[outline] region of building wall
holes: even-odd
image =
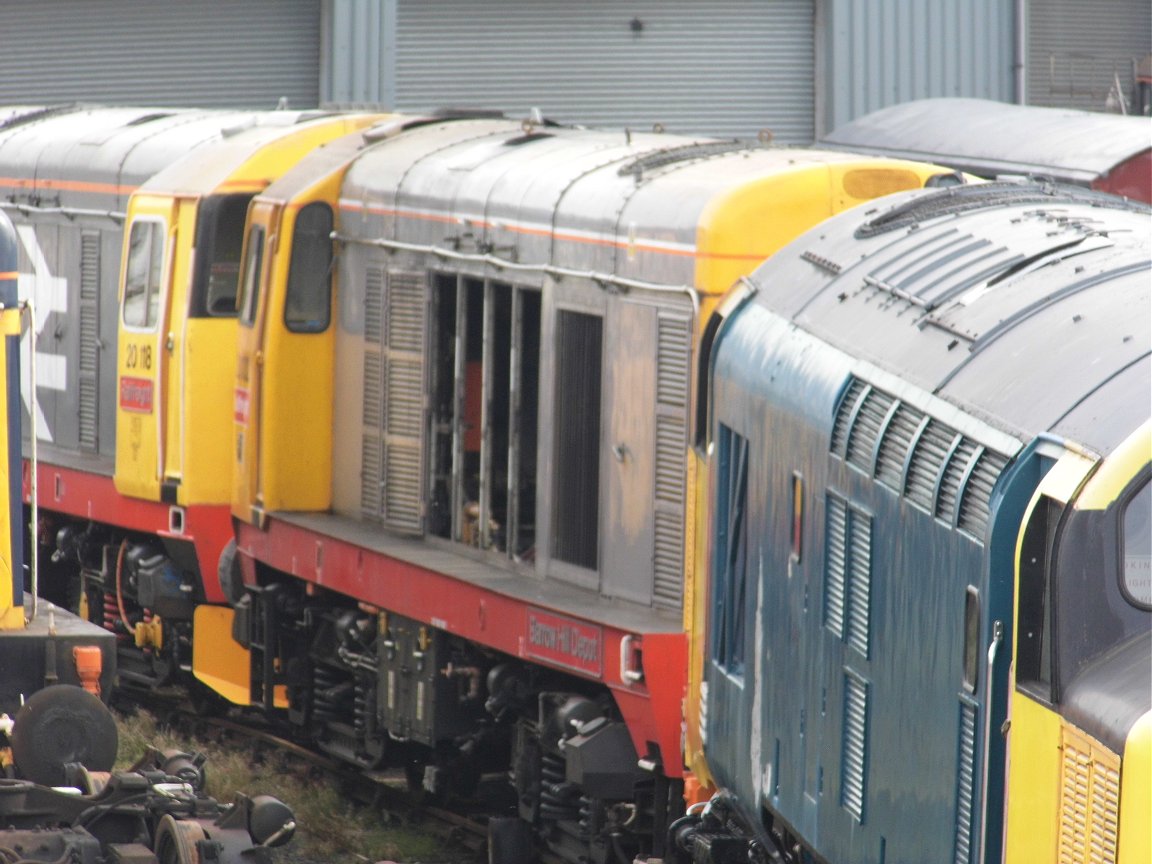
[[[319,98],[321,0],[147,0],[3,0],[0,9],[0,104],[38,104],[82,101],[112,104],[256,108],[273,108],[283,99],[292,108],[315,107]]]
[[[1028,104],[1077,108],[1096,111],[1119,109],[1118,99],[1121,95],[1130,108],[1135,99],[1134,65],[1152,52],[1152,4],[1145,0],[1093,0],[1030,0],[1028,8],[1027,85]]]
[[[820,132],[828,131],[854,118],[892,104],[928,97],[959,96],[1010,101],[1014,99],[1012,68],[1015,31],[1011,0],[953,0],[925,3],[900,0],[825,0],[822,69],[824,76],[824,104],[818,112]]]
[[[401,111],[446,107],[498,109],[512,116],[527,116],[534,107],[549,119],[587,125],[647,129],[659,123],[670,132],[753,137],[766,128],[780,141],[799,144],[813,138],[814,64],[814,0],[636,0],[623,6],[614,0],[482,0],[349,0],[331,0],[330,71],[325,95],[337,102],[382,102]]]

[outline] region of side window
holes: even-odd
[[[240,317],[241,323],[250,327],[254,324],[257,308],[265,233],[262,226],[254,225],[250,230],[243,265],[243,278],[239,302]]]
[[[731,675],[742,676],[744,667],[744,643],[746,608],[747,556],[747,526],[748,445],[745,438],[721,424],[718,431],[717,482],[718,486],[713,567],[714,580],[711,629],[712,635],[712,656],[715,663]]]
[[[584,568],[595,569],[598,563],[598,521],[602,354],[602,319],[592,315],[563,310],[557,313],[555,391],[559,395],[556,401],[554,440],[555,461],[552,553],[555,558]]]
[[[159,313],[160,291],[164,258],[163,223],[152,220],[138,220],[131,226],[123,305],[123,320],[125,325],[140,328],[152,328],[156,326]]]
[[[1046,701],[1052,700],[1052,660],[1053,654],[1052,601],[1052,558],[1055,535],[1064,510],[1063,505],[1043,495],[1038,501],[1025,528],[1020,546],[1017,642],[1017,683]]]
[[[1152,484],[1147,482],[1125,505],[1123,520],[1122,555],[1122,583],[1125,595],[1130,601],[1145,608],[1152,606]]]
[[[190,311],[192,317],[234,317],[237,313],[237,296],[240,279],[240,262],[247,209],[252,196],[248,194],[235,194],[223,196],[213,196],[203,200],[198,210],[196,241],[197,250]]]
[[[314,202],[303,207],[296,217],[285,305],[284,322],[289,331],[301,333],[320,333],[328,328],[331,315],[331,280],[333,215],[329,206],[321,202]]]

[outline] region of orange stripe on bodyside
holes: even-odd
[[[604,246],[678,257],[687,257],[702,260],[727,260],[760,262],[769,257],[769,252],[739,253],[703,252],[694,249],[674,249],[645,243],[572,234],[546,229],[496,223],[481,219],[468,219],[469,224],[474,227],[491,229],[496,228],[527,236],[549,237],[553,239],[593,246]],[[460,222],[459,218],[440,214],[433,214],[346,202],[341,202],[341,210],[448,224]]]
[[[4,272],[0,272],[0,280],[5,280],[14,279],[18,278],[19,274],[17,271],[8,271]]]
[[[102,183],[58,180],[49,178],[45,179],[18,178],[0,177],[0,185],[41,190],[48,190],[69,191],[87,193],[125,195],[130,194],[136,190],[136,186]]]

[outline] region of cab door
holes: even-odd
[[[239,310],[238,363],[234,399],[235,457],[233,512],[239,518],[255,522],[263,506],[260,476],[261,405],[268,280],[275,258],[274,252],[276,231],[281,211],[280,204],[257,200],[251,206],[249,213],[249,227],[242,259]]]
[[[173,200],[141,196],[132,200],[123,256],[117,373],[118,384],[115,486],[122,494],[158,501],[170,442],[168,400],[172,397],[170,359],[167,348],[172,302],[170,288],[173,276],[174,250],[177,238],[177,205]]]

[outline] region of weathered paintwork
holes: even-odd
[[[1099,196],[1029,187],[991,186],[903,196],[895,202],[834,219],[809,233],[750,277],[759,292],[725,320],[713,359],[711,436],[739,434],[748,444],[745,667],[734,675],[711,644],[703,700],[708,764],[754,825],[762,810],[829,861],[998,860],[1007,770],[1022,783],[1009,811],[1009,850],[1027,847],[1037,822],[1058,820],[1056,749],[1039,743],[1061,728],[1015,694],[1008,764],[1001,730],[1008,712],[1017,542],[1040,480],[1062,454],[1088,453],[1087,470],[1149,419],[1149,213]],[[931,430],[947,427],[938,475],[924,475]],[[804,487],[799,555],[792,536],[795,476]],[[713,604],[709,625],[714,631],[726,607],[714,590],[694,601]],[[1115,693],[1139,715],[1148,709],[1149,693]],[[710,578],[723,581],[734,565],[714,556]],[[713,477],[713,500],[732,500],[729,486]],[[976,599],[978,617],[965,633],[966,598]],[[1130,481],[1149,456],[1146,452],[1119,472]],[[724,552],[723,526],[713,526],[712,544]],[[1026,807],[1045,811],[1013,824]],[[1147,630],[1148,615],[1128,607]]]

